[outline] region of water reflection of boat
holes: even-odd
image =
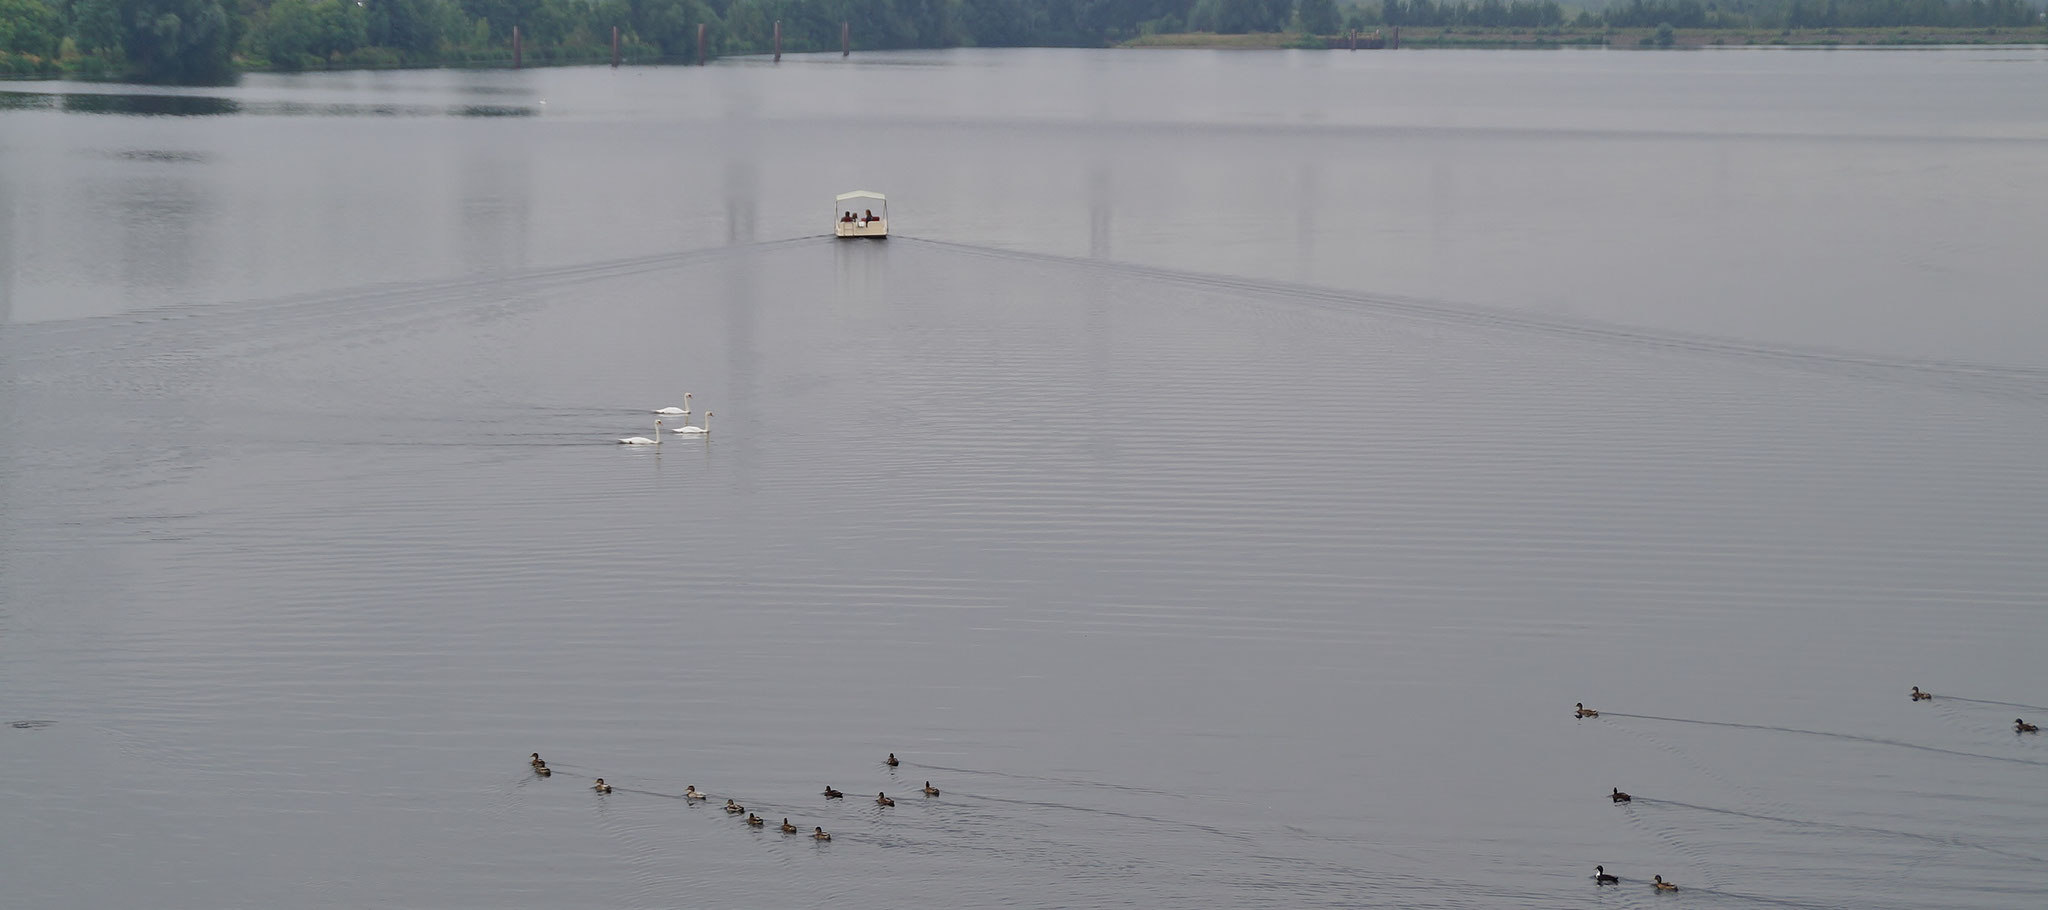
[[[843,238],[869,237],[886,238],[888,232],[887,201],[884,195],[876,192],[860,190],[841,194],[836,197],[834,212],[836,236]]]

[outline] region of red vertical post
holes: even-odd
[[[700,23],[697,28],[697,63],[702,66],[707,60],[707,36],[708,24]]]
[[[782,52],[782,25],[781,20],[775,20],[773,28],[773,58],[774,62],[779,62]]]
[[[618,68],[621,62],[620,43],[620,31],[617,26],[613,26],[611,47],[612,51],[612,58],[611,67]]]
[[[842,22],[842,58],[846,57],[850,55],[850,22]]]
[[[513,65],[516,70],[522,68],[523,64],[521,33],[519,26],[515,25],[512,30]]]

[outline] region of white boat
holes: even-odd
[[[858,238],[863,237],[886,238],[888,232],[887,201],[883,193],[861,190],[837,195],[834,209],[835,235],[841,238]]]

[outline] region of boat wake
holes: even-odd
[[[1563,337],[1572,339],[1759,362],[1787,368],[1899,382],[1954,391],[2048,401],[2048,369],[1884,355],[1816,347],[1773,344],[1712,335],[1659,330],[1637,326],[1434,299],[1361,292],[1078,257],[1020,251],[920,238],[901,238],[907,242],[955,252],[1016,261],[1036,261],[1191,288],[1256,294],[1263,300],[1285,300],[1421,321]]]

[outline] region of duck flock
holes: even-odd
[[[737,816],[744,815],[744,823],[752,827],[765,827],[767,821],[729,797],[722,809],[729,815]],[[530,755],[529,763],[535,774],[543,778],[552,776],[552,770],[537,752]],[[687,801],[708,801],[711,797],[689,784],[681,797]],[[602,778],[596,778],[591,789],[600,794],[610,794],[615,789]],[[830,841],[833,837],[820,826],[815,826],[808,836],[817,841]],[[881,807],[893,807],[897,803],[883,791],[878,791],[874,802]],[[827,784],[821,795],[827,799],[844,799],[845,793]],[[801,828],[784,817],[778,829],[785,834],[799,833]],[[927,779],[921,791],[925,797],[938,797],[942,792]],[[899,760],[892,751],[883,762],[890,767],[899,767]]]
[[[729,797],[722,809],[729,815],[739,817],[748,827],[765,827],[768,821]],[[1620,885],[1620,876],[1606,872],[1604,865],[1595,865],[1595,886]],[[537,776],[550,777],[553,772],[538,752],[530,754],[529,764]],[[1676,892],[1680,887],[1656,874],[1649,883],[1658,892]],[[711,797],[690,784],[681,796],[687,801],[709,801]],[[2016,734],[2039,733],[2038,725],[2015,718],[2013,729]],[[1600,717],[1599,711],[1577,702],[1573,716],[1580,719]],[[1629,803],[1633,795],[1611,786],[1609,797],[1612,803]],[[819,842],[831,841],[833,835],[815,824],[807,836]],[[600,794],[611,794],[614,788],[602,778],[596,778],[591,789]],[[784,834],[801,834],[801,828],[784,817],[778,828]],[[893,807],[897,802],[883,791],[879,791],[873,801],[880,807]],[[1915,702],[1933,699],[1933,695],[1914,686],[1908,696]],[[820,794],[826,799],[844,799],[844,792],[827,785]],[[927,779],[922,790],[923,797],[939,797],[942,792]],[[899,758],[891,751],[882,763],[892,768],[900,765]]]
[[[1594,879],[1596,886],[1619,885],[1620,877],[1606,872],[1603,865],[1596,865]],[[2015,718],[2013,732],[2020,734],[2040,732],[2038,725],[2026,722],[2023,718]],[[1656,891],[1677,891],[1678,885],[1663,880],[1660,874],[1653,876],[1651,884]],[[1582,719],[1599,717],[1601,712],[1586,707],[1583,703],[1576,703],[1574,717]],[[1610,799],[1614,803],[1632,802],[1631,794],[1621,791],[1616,787],[1611,787]],[[1933,699],[1933,695],[1914,686],[1908,696],[1915,702]]]

